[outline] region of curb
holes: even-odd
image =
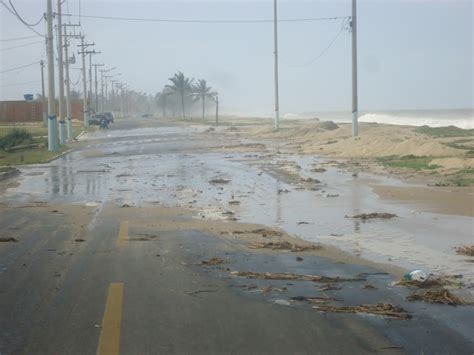
[[[70,149],[58,155],[47,160],[40,163],[38,164],[47,164],[53,161],[66,155],[67,154],[68,154],[74,150],[72,149]]]
[[[79,136],[78,134],[74,139],[76,140],[80,138],[85,134],[87,133],[84,129],[80,134],[79,132]]]

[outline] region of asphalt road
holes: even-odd
[[[278,302],[280,294],[265,296],[247,291],[252,284],[263,285],[259,282],[232,278],[229,269],[276,270],[312,273],[338,271],[354,275],[363,272],[377,272],[369,267],[339,264],[316,256],[304,256],[304,263],[295,262],[295,254],[247,253],[238,241],[223,240],[203,231],[182,227],[183,222],[192,223],[192,216],[172,209],[127,207],[120,203],[132,203],[139,192],[128,189],[107,194],[100,205],[86,205],[79,203],[74,197],[57,199],[50,188],[39,184],[35,195],[24,193],[10,196],[0,207],[0,228],[2,236],[14,236],[18,242],[0,242],[0,354],[271,354],[350,354],[381,353],[472,354],[472,340],[424,313],[409,321],[392,320],[351,314],[330,314],[317,312],[309,307]],[[143,135],[138,134],[135,138],[105,137],[95,143],[108,143],[106,158],[118,158],[116,152],[123,146],[144,145],[142,150],[155,149],[146,146]],[[286,285],[293,296],[303,292],[313,292],[315,285],[307,282]],[[214,256],[224,257],[230,264],[216,267],[202,267],[199,262]],[[83,144],[79,149],[99,156],[97,144]],[[56,163],[57,170],[67,169],[72,160],[66,158]],[[399,295],[382,291],[378,295],[387,299],[398,300]],[[129,129],[135,127],[133,123],[119,123],[114,129]],[[134,154],[125,152],[119,153],[118,159],[135,159]],[[57,181],[57,189],[68,192],[70,188]],[[187,152],[187,144],[172,146]],[[379,281],[385,284],[387,275],[381,275]]]

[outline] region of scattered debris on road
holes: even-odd
[[[214,179],[213,179],[209,181],[209,183],[215,185],[226,184],[230,183],[231,180],[224,179],[218,178]]]
[[[455,250],[457,254],[470,256],[474,256],[474,245],[466,246],[468,245],[461,245],[463,246],[456,247]]]
[[[309,303],[315,303],[319,304],[319,303],[331,301],[342,301],[333,297],[326,296],[322,297],[312,296],[314,297],[301,296],[297,296],[295,297],[291,297],[292,300],[299,301],[305,301]]]
[[[375,212],[373,213],[364,213],[355,215],[350,217],[346,216],[348,218],[360,219],[364,220],[373,219],[390,219],[395,217],[399,217],[395,214],[389,213],[381,213]]]
[[[251,279],[257,279],[280,280],[289,280],[302,281],[325,282],[334,282],[357,281],[365,281],[365,278],[350,278],[330,277],[315,275],[298,274],[290,273],[277,273],[263,272],[241,271],[231,271],[230,274],[235,276],[244,277]]]
[[[200,293],[204,293],[215,292],[218,290],[214,289],[202,289],[204,290],[200,290],[185,292],[185,293],[189,295],[195,295]]]
[[[442,288],[440,289],[428,290],[415,292],[405,298],[409,301],[422,301],[428,303],[435,303],[453,305],[462,305],[466,302],[459,297],[453,294],[447,289]]]
[[[281,242],[262,242],[264,243],[256,242],[251,243],[247,246],[252,249],[261,249],[284,250],[289,250],[292,252],[300,252],[314,250],[318,250],[322,249],[322,245],[306,245],[306,246],[295,244],[288,242],[285,241]]]
[[[205,266],[213,265],[217,265],[221,264],[225,262],[222,258],[216,257],[210,258],[212,259],[202,261],[200,265],[207,265]]]
[[[232,232],[232,234],[260,234],[263,238],[270,237],[278,237],[283,235],[284,233],[280,231],[272,229],[264,228],[258,228],[260,229],[248,230],[249,231],[241,230],[237,230]]]
[[[13,237],[0,237],[0,242],[18,242],[18,239],[17,239]]]
[[[272,286],[268,286],[266,287],[260,288],[261,293],[264,295],[266,295],[271,292],[283,292],[287,290],[287,288],[286,287],[278,288]]]
[[[340,286],[329,283],[328,284],[320,288],[319,291],[324,291],[337,290],[341,290],[341,288]]]
[[[435,277],[431,275],[424,281],[414,280],[408,280],[404,278],[395,282],[394,285],[398,285],[403,286],[421,288],[433,288],[447,286],[451,286],[460,287],[464,285],[460,280],[462,277],[462,275],[443,276]]]
[[[364,304],[357,306],[340,306],[320,305],[316,305],[312,308],[321,311],[325,312],[348,313],[363,313],[377,315],[404,320],[408,320],[412,317],[407,311],[402,308],[398,306],[394,306],[389,303],[379,303],[375,304]]]

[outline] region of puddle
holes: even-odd
[[[206,128],[163,127],[121,131],[102,131],[81,138],[87,144],[83,148],[55,161],[50,166],[32,167],[20,177],[18,186],[8,189],[3,198],[12,201],[45,201],[87,204],[102,202],[94,206],[98,214],[108,201],[121,201],[133,206],[154,205],[183,206],[194,209],[198,218],[223,219],[235,218],[241,221],[279,227],[308,241],[328,243],[365,258],[408,268],[423,268],[431,272],[464,275],[466,283],[474,282],[474,269],[464,256],[455,255],[453,247],[472,243],[473,217],[443,215],[416,211],[406,203],[382,201],[368,185],[368,181],[386,185],[399,186],[407,185],[394,179],[342,170],[315,157],[286,154],[237,152],[209,153],[205,148],[215,143],[192,134]],[[362,221],[344,217],[369,212],[389,212],[400,216],[389,220]],[[296,176],[311,182],[307,185],[288,183]],[[278,175],[274,169],[283,166],[288,174]],[[314,172],[315,164],[327,170]],[[225,183],[215,183],[216,178],[225,179]],[[237,199],[239,203],[228,204]]]

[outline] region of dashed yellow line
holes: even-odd
[[[120,224],[120,228],[117,241],[117,246],[121,247],[122,246],[126,244],[128,240],[129,222],[130,221],[122,221]]]
[[[122,314],[123,292],[123,283],[111,283],[109,287],[105,310],[102,323],[102,327],[97,351],[97,355],[118,355],[120,348],[120,338]]]

